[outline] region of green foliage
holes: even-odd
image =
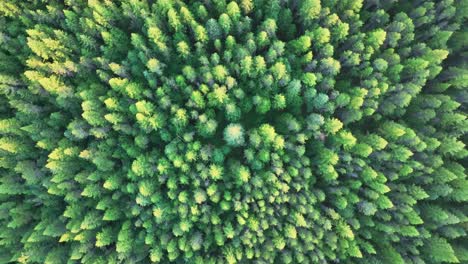
[[[24,1],[2,0],[0,10],[0,263],[376,263],[467,263],[468,181],[465,174],[467,118],[467,1],[439,0],[410,1],[316,0],[286,1],[281,0],[197,1],[164,0],[84,1]]]
[[[244,132],[242,126],[239,124],[230,124],[225,128],[224,133],[224,138],[228,145],[235,146],[239,146],[243,144],[244,144]]]
[[[459,261],[455,255],[455,254],[451,246],[444,238],[438,237],[432,237],[425,245],[424,252],[429,255],[432,259],[433,262],[438,263],[444,262],[453,263],[459,263]]]

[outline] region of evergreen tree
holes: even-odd
[[[0,0],[0,221],[0,263],[415,263],[468,263],[467,218],[468,182],[465,171],[467,119],[467,1],[323,0],[283,1],[276,0],[202,1],[160,0],[90,1],[22,1]]]

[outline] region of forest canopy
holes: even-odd
[[[346,263],[381,264],[468,263],[468,181],[465,170],[466,160],[468,81],[467,30],[468,0],[208,0],[192,1],[170,0],[28,0],[0,0],[0,263],[192,263],[196,264],[239,263]]]

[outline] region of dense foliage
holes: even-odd
[[[0,0],[0,263],[196,263],[468,263],[468,182],[465,171],[466,112],[468,75],[466,51],[468,0],[205,0],[201,1],[153,0],[64,0]]]

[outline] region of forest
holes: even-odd
[[[200,264],[327,264],[411,264],[468,263],[468,179],[466,175],[468,127],[468,0],[14,0],[0,0],[0,263],[88,264],[177,263]]]

